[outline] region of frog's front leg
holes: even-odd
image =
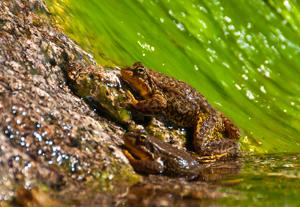
[[[150,97],[143,100],[138,100],[129,92],[127,92],[130,100],[130,104],[137,110],[145,114],[149,114],[149,115],[158,113],[160,112],[167,107],[167,102],[166,98],[161,94],[162,93],[156,92],[151,96]]]
[[[194,149],[199,155],[204,156],[209,156],[213,158],[226,156],[236,156],[238,153],[238,146],[237,142],[231,139],[227,139],[223,137],[219,137],[216,135],[222,135],[222,132],[224,132],[225,128],[222,117],[217,115],[217,112],[211,114],[199,113],[197,121],[195,125],[193,140]]]
[[[153,160],[140,159],[140,160],[135,158],[126,150],[124,150],[124,153],[127,158],[132,166],[136,172],[144,174],[162,174],[164,170],[164,166],[161,162]]]

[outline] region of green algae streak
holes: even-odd
[[[123,1],[113,0],[109,1],[83,0],[47,0],[52,12],[60,27],[83,47],[93,55],[100,65],[129,65],[138,60],[148,66],[187,82],[203,93],[210,102],[234,120],[237,125],[243,130],[242,146],[245,151],[256,152],[299,152],[300,144],[300,53],[300,2],[293,0],[233,0],[175,1],[135,0]]]

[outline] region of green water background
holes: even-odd
[[[193,86],[206,96],[209,102],[229,116],[242,130],[243,134],[241,141],[243,150],[253,152],[299,152],[300,138],[300,53],[300,12],[300,2],[295,0],[199,0],[182,1],[178,0],[123,0],[98,1],[94,0],[47,0],[52,12],[60,27],[85,49],[91,53],[100,65],[116,65],[121,66],[130,65],[136,61],[141,61],[147,66],[185,81]]]

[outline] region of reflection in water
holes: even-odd
[[[220,191],[222,185],[222,180],[230,177],[235,176],[240,172],[240,163],[239,159],[234,161],[221,161],[204,165],[204,170],[200,172],[200,176],[197,180],[191,181],[187,181],[181,178],[169,178],[165,176],[156,176],[152,175],[145,178],[143,182],[132,186],[125,198],[125,206],[198,206],[204,203],[209,206],[208,201],[211,201],[225,197],[228,197],[230,193],[225,193]],[[228,180],[227,184],[231,182]]]
[[[238,205],[243,206],[255,203],[255,206],[297,206],[300,193],[300,154],[276,154],[274,155],[267,155],[247,156],[236,161],[224,162],[217,162],[211,165],[203,175],[205,181],[196,181],[188,182],[181,179],[168,178],[163,176],[150,176],[145,178],[144,182],[131,187],[125,198],[126,205],[131,206],[197,206],[201,205],[206,206],[234,206]],[[284,199],[281,198],[284,194]]]
[[[277,155],[247,156],[234,161],[211,163],[205,167],[209,167],[206,172],[202,172],[203,180],[188,181],[178,178],[171,178],[164,176],[157,176],[151,175],[144,178],[143,182],[134,185],[127,189],[116,189],[118,193],[113,192],[109,193],[101,192],[101,189],[95,189],[91,186],[82,186],[58,192],[53,197],[45,193],[40,189],[34,188],[31,190],[19,188],[17,192],[15,201],[22,206],[27,206],[34,205],[38,207],[53,206],[57,204],[69,206],[88,206],[92,207],[101,206],[135,206],[139,207],[146,206],[179,206],[183,207],[194,206],[254,206],[290,206],[298,206],[298,202],[300,189],[300,154],[275,154]]]
[[[183,180],[177,179],[171,179],[166,177],[158,176],[150,176],[145,179],[144,183],[138,184],[131,187],[129,192],[126,198],[125,206],[199,206],[200,200],[211,199],[215,199],[223,197],[225,194],[218,191],[218,186],[216,185],[198,181],[192,182],[188,182]]]

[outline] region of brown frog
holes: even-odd
[[[157,116],[162,116],[169,121],[173,122],[176,126],[191,128],[193,132],[193,147],[196,152],[202,156],[218,157],[231,156],[236,156],[238,152],[238,141],[240,134],[239,129],[226,117],[221,113],[214,109],[201,94],[189,85],[183,82],[158,72],[156,72],[143,66],[139,61],[131,66],[121,70],[121,77],[137,94],[137,98],[128,91],[128,96],[130,99],[130,106],[146,115]]]
[[[124,152],[133,167],[137,172],[145,174],[163,174],[173,176],[177,176],[186,177],[187,179],[191,179],[196,178],[199,174],[201,168],[199,163],[194,156],[185,151],[172,146],[171,144],[162,141],[154,136],[150,136],[140,131],[132,131],[126,133],[123,138],[124,140],[124,145],[126,149]]]

